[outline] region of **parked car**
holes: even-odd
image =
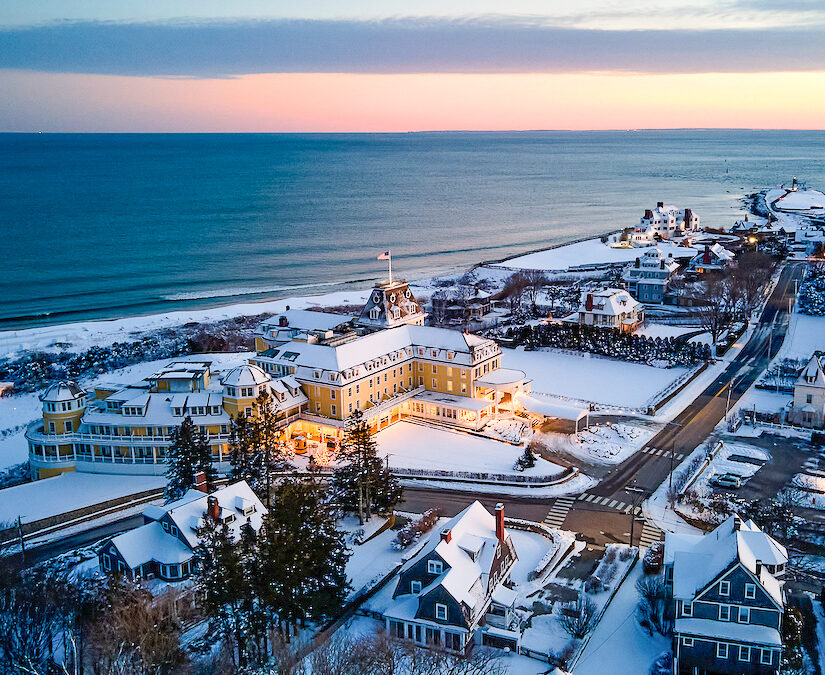
[[[742,486],[742,478],[737,475],[729,473],[725,473],[712,478],[710,482],[715,486],[736,489]]]

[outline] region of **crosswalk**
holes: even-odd
[[[649,455],[670,458],[670,451],[661,449],[654,448],[650,446],[645,446],[642,450],[643,453]],[[678,462],[682,460],[685,455],[678,452],[674,454],[674,461]]]
[[[565,497],[554,500],[553,505],[544,521],[548,525],[555,528],[560,528],[564,522],[572,506],[576,501],[575,497]]]
[[[663,540],[664,534],[659,528],[646,521],[642,530],[641,536],[639,540],[639,547],[647,547],[654,542]]]
[[[632,505],[616,499],[587,493],[584,493],[578,496],[578,500],[595,505],[602,506],[620,511],[629,514],[633,508]],[[641,507],[637,506],[636,511],[637,515],[641,513]]]

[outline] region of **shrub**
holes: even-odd
[[[395,549],[402,549],[406,548],[419,539],[421,535],[431,530],[438,520],[440,513],[439,508],[428,509],[418,520],[411,521],[399,530],[393,543]]]

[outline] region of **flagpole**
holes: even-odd
[[[392,272],[391,255],[391,251],[388,255],[388,266],[389,282],[391,285],[392,281]]]

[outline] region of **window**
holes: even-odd
[[[806,397],[806,403],[812,403],[812,394],[807,394]]]
[[[745,599],[756,599],[756,585],[751,583],[745,583]]]
[[[178,530],[176,526],[172,525],[171,527],[170,525],[170,534],[173,536],[177,537],[178,533]]]
[[[436,365],[432,365],[431,367],[432,369],[432,373],[435,374],[437,373],[437,367]]]
[[[66,421],[64,427],[65,425],[65,432],[70,434],[73,430],[72,421]]]
[[[692,602],[689,602],[685,601],[682,605],[682,612],[684,616],[692,616]]]
[[[443,571],[443,563],[439,560],[428,560],[428,573],[433,574],[441,574]]]
[[[739,607],[738,618],[738,623],[750,623],[750,607]]]
[[[772,665],[772,650],[762,649],[761,648],[760,663],[764,665]]]
[[[55,423],[52,421],[50,421],[49,424],[49,433],[51,434],[55,434],[56,432]]]
[[[718,615],[719,613],[719,621],[730,621],[730,605],[720,605]]]
[[[739,661],[748,662],[750,661],[750,647],[744,646],[739,646]]]
[[[437,382],[436,378],[433,378],[432,381],[432,386],[434,389],[437,388]]]
[[[453,390],[453,383],[452,381],[448,381],[447,384],[447,390],[448,392],[452,392]]]
[[[330,392],[330,398],[333,400],[337,399],[336,398],[336,391],[333,389],[331,389]]]
[[[724,643],[717,643],[716,654],[717,658],[726,659],[728,658],[728,644]]]
[[[165,521],[162,524],[164,531],[168,533],[169,531],[169,523]]]
[[[447,621],[447,605],[439,603],[435,603],[435,619],[440,620]]]
[[[335,404],[331,404],[331,415],[334,416],[337,414],[336,410],[336,406]],[[353,404],[350,404],[350,408],[352,405]]]
[[[111,569],[111,560],[110,555],[107,554],[103,555],[103,563],[104,569],[109,570]],[[763,652],[765,651],[764,649]]]
[[[730,588],[730,581],[719,581],[719,596],[729,596]]]
[[[446,649],[454,651],[460,651],[462,647],[461,641],[462,643],[461,635],[456,633],[449,632],[445,632],[445,645]]]
[[[694,642],[693,638],[682,638],[682,646],[685,647],[693,647]]]
[[[412,580],[411,583],[411,593],[416,594],[420,593],[422,588],[422,582],[418,580]]]

